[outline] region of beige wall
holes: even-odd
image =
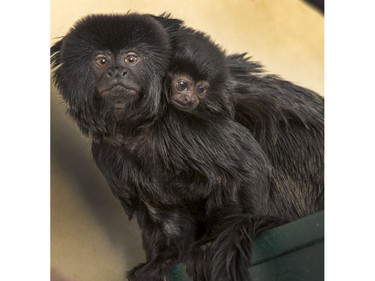
[[[51,0],[51,43],[55,42],[57,38],[64,35],[76,20],[90,13],[124,13],[130,10],[135,12],[159,14],[166,11],[185,21],[187,25],[207,33],[218,43],[230,52],[248,52],[254,59],[263,63],[268,71],[279,75],[288,80],[323,94],[323,16],[299,0],[285,0],[281,1],[269,0],[218,0],[186,1],[164,0],[153,1],[149,0],[108,0],[104,1],[82,0]],[[53,281],[80,281],[122,281],[124,272],[143,260],[144,256],[142,249],[139,230],[135,222],[129,222],[92,160],[87,139],[83,137],[70,119],[65,116],[63,103],[52,86],[51,110],[51,177],[51,261]]]

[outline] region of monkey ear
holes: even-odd
[[[61,39],[55,43],[50,49],[51,61],[52,68],[54,68],[58,67],[61,63],[60,54],[63,42],[63,39]]]
[[[158,16],[152,15],[151,16],[160,23],[163,27],[168,33],[173,39],[175,35],[182,26],[183,26],[184,22],[181,20],[172,18],[170,13],[163,13],[162,14]]]

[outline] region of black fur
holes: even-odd
[[[227,67],[228,61],[220,50],[215,46],[202,34],[181,28],[182,22],[163,16],[128,14],[129,15],[89,16],[78,22],[74,28],[51,48],[51,64],[55,68],[53,78],[68,107],[68,111],[84,134],[91,137],[94,160],[106,178],[114,194],[120,201],[130,218],[135,216],[140,226],[146,255],[146,262],[128,272],[128,280],[165,280],[171,267],[179,262],[185,262],[189,273],[197,280],[249,280],[247,269],[250,262],[252,241],[256,234],[273,223],[279,224],[286,214],[297,212],[280,209],[292,206],[278,200],[288,201],[289,190],[281,196],[274,193],[285,191],[277,189],[274,168],[278,162],[270,157],[271,150],[258,134],[255,126],[245,109],[241,115],[238,109],[241,96],[246,101],[252,81],[248,80],[258,78],[254,73],[248,73],[249,63],[232,60],[238,69],[236,74]],[[135,96],[125,95],[125,105],[120,111],[99,94],[95,85],[96,79],[89,66],[90,62],[97,51],[109,51],[115,55],[124,49],[135,50],[142,58],[137,74],[142,91]],[[184,61],[191,62],[192,68],[184,69],[213,81],[209,98],[194,112],[181,112],[168,105],[168,72],[185,65]],[[199,37],[197,48],[191,53],[188,45],[179,49],[178,43],[191,40],[189,33]],[[235,118],[252,130],[263,147],[255,140],[250,131],[233,119]],[[265,123],[267,135],[276,132],[268,128],[270,122],[260,120]],[[281,220],[268,217],[277,213],[281,211]],[[212,60],[206,63],[208,49]],[[170,62],[173,51],[176,55]],[[281,170],[289,171],[287,166]]]
[[[288,220],[292,220],[318,212],[324,208],[324,99],[316,93],[283,80],[276,76],[264,74],[261,65],[250,60],[245,54],[228,56],[227,60],[231,75],[231,91],[234,95],[235,107],[235,120],[248,128],[265,151],[273,166],[273,176],[277,183],[275,192],[271,193],[270,215],[278,215]]]

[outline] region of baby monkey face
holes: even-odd
[[[184,74],[174,74],[171,78],[171,82],[170,103],[180,110],[185,111],[190,111],[194,109],[198,106],[199,102],[205,98],[207,91],[209,87],[209,83],[205,80],[195,81],[190,75]]]

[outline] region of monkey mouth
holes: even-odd
[[[131,87],[128,86],[121,83],[115,83],[108,88],[102,91],[101,94],[104,96],[109,96],[107,95],[116,96],[120,96],[125,93],[128,94],[133,95],[137,95],[139,91],[138,89]]]
[[[187,105],[183,105],[174,100],[171,100],[171,103],[176,109],[187,112],[191,112],[197,107],[198,103],[198,102],[193,103],[195,104]]]

